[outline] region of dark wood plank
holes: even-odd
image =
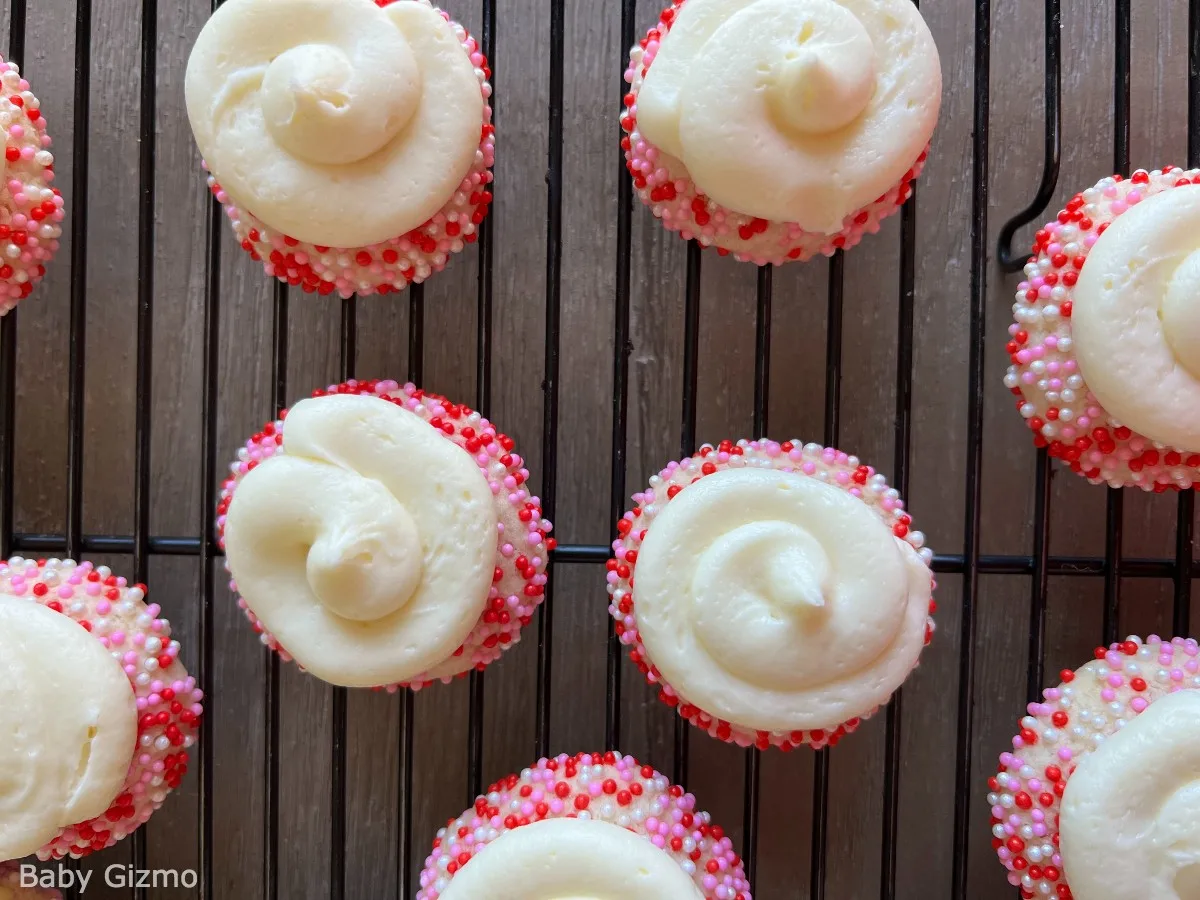
[[[566,2],[560,358],[555,521],[560,542],[603,544],[609,540],[613,326],[616,295],[619,75],[625,60],[618,3]],[[140,1],[93,2],[89,138],[86,288],[85,532],[130,534],[133,530]],[[938,552],[962,552],[965,504],[973,2],[925,0],[921,7],[940,45],[946,89],[942,120],[918,194],[910,509]],[[208,201],[182,103],[182,72],[191,42],[208,14],[208,0],[159,6],[151,484],[153,533],[196,537],[203,519],[200,444]],[[515,440],[543,492],[543,346],[547,296],[547,173],[550,7],[535,0],[498,0],[494,60],[498,128],[489,413]],[[265,654],[230,596],[217,560],[215,668],[206,724],[214,747],[215,897],[244,899],[263,892],[267,719]],[[955,721],[944,713],[957,694],[961,578],[940,578],[938,636],[906,688],[902,716],[897,897],[950,898]],[[627,495],[679,454],[687,248],[635,202],[632,239]],[[67,522],[67,355],[72,273],[70,219],[59,259],[18,317],[16,528],[62,534]],[[846,256],[840,445],[893,475],[899,235],[897,218]],[[333,692],[292,666],[283,666],[279,701],[279,896],[329,896]],[[988,845],[983,783],[1025,702],[1030,578],[983,576],[977,604],[979,630],[969,895],[984,900],[1011,896]],[[1043,0],[993,4],[989,236],[1033,196],[1041,172]],[[346,896],[395,895],[402,698],[394,694],[354,692],[347,713]],[[273,288],[223,229],[220,262],[218,470],[273,412]],[[749,436],[753,421],[755,270],[706,252],[701,263],[697,440]],[[554,577],[550,751],[597,749],[604,739],[606,596],[599,566],[559,565]],[[989,267],[982,542],[986,553],[1029,554],[1033,544],[1034,459],[1029,438],[1002,385],[1003,339],[1016,280]],[[1063,0],[1063,169],[1048,216],[1076,190],[1111,172],[1114,1]],[[828,263],[817,261],[775,271],[769,434],[776,438],[823,439]],[[884,737],[882,714],[832,753],[826,896],[870,897],[879,893]],[[1132,161],[1150,167],[1185,156],[1186,4],[1134,5]],[[436,828],[467,803],[468,685],[461,680],[420,692],[415,699],[412,873],[420,869]],[[768,900],[809,896],[813,757],[807,751],[763,756],[756,896]],[[424,288],[423,385],[476,404],[478,252],[470,248]],[[58,184],[74,210],[74,4],[29,3],[25,68],[52,127]],[[537,621],[485,678],[483,784],[524,767],[536,754]],[[288,324],[287,399],[293,401],[339,376],[340,303],[292,294]],[[1101,580],[1054,577],[1047,604],[1046,672],[1079,663],[1100,636]],[[355,375],[404,379],[410,369],[408,294],[359,302]],[[688,787],[741,842],[744,753],[692,733]],[[1056,555],[1103,553],[1105,493],[1058,471],[1051,486],[1051,548]],[[670,772],[676,717],[623,659],[622,749]],[[195,866],[200,800],[192,777],[146,830],[148,858],[155,866]],[[151,567],[151,589],[172,619],[193,669],[198,655],[197,560],[159,557]],[[1126,555],[1173,557],[1176,499],[1129,492],[1125,500]],[[1124,580],[1121,633],[1170,630],[1172,586],[1168,579]],[[479,0],[452,0],[451,13],[478,36],[483,18]],[[128,843],[86,863],[92,868],[132,859]],[[646,0],[636,10],[639,33],[653,22],[661,4]]]

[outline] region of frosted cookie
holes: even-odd
[[[49,149],[52,143],[37,98],[15,64],[0,59],[0,127],[6,140],[2,168],[4,190],[0,194],[0,317],[14,308],[44,276],[46,266],[58,250],[64,216],[62,195],[52,185],[54,179],[53,156]]]
[[[602,754],[559,755],[493,784],[468,810],[439,830],[421,876],[417,900],[556,900],[568,898],[620,900],[752,900],[742,862],[721,828],[696,807],[696,799],[649,766],[640,766],[634,758],[610,751]]]
[[[394,381],[353,381],[313,393],[254,435],[240,452],[220,493],[217,527],[239,603],[268,646],[328,683],[352,687],[417,688],[486,666],[515,642],[544,596],[552,527],[527,487],[529,474],[512,441],[478,413],[446,399]]]
[[[1076,671],[1063,670],[1060,686],[1044,691],[1044,701],[1030,704],[1010,753],[1001,753],[999,773],[988,782],[994,848],[1024,898],[1059,897],[1068,900],[1189,900],[1200,895],[1200,648],[1195,640],[1178,638],[1168,642],[1152,635],[1144,642],[1137,636],[1096,651],[1096,659]]]
[[[0,732],[8,736],[0,744],[0,860],[15,860],[35,853],[42,860],[78,857],[110,847],[145,823],[186,775],[189,749],[202,714],[202,695],[178,659],[180,647],[156,604],[146,605],[144,585],[130,586],[106,567],[66,560],[31,560],[15,557],[0,565]]]
[[[230,0],[220,6],[201,31],[188,61],[184,90],[190,122],[209,174],[209,186],[225,209],[243,249],[262,262],[267,274],[306,291],[344,296],[400,291],[444,268],[450,256],[474,241],[490,204],[494,146],[488,64],[473,37],[426,0]]]
[[[704,446],[695,456],[662,469],[619,522],[607,575],[610,608],[619,638],[661,699],[693,724],[719,739],[759,748],[833,745],[889,699],[915,666],[933,631],[931,555],[897,494],[873,468],[844,453],[814,444],[745,440]]]
[[[636,192],[668,229],[744,261],[778,264],[854,246],[906,201],[924,164],[940,107],[941,77],[937,46],[911,0],[676,0],[629,56],[622,146]]]
[[[19,866],[15,863],[6,863],[0,862],[0,900],[62,900],[62,893],[56,890],[33,887],[22,887]]]
[[[1017,294],[1007,350],[1011,362],[1004,380],[1037,443],[1093,483],[1136,487],[1157,492],[1193,487],[1200,471],[1200,258],[1200,171],[1169,167],[1149,173],[1140,169],[1128,180],[1113,175],[1074,197],[1062,212],[1039,232]]]

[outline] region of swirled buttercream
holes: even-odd
[[[795,223],[809,232],[833,234],[842,231],[846,217],[889,192],[909,171],[930,141],[940,106],[941,79],[937,47],[920,14],[909,0],[689,0],[679,8],[636,95],[638,130],[654,146],[683,165],[701,192],[731,210],[772,221]]]
[[[490,485],[472,457],[413,412],[374,396],[335,395],[300,401],[288,414],[283,435],[284,453],[263,461],[242,479],[225,521],[224,539],[229,567],[244,601],[279,643],[304,667],[325,681],[348,686],[373,686],[404,682],[449,660],[471,632],[486,603],[494,570],[497,517]]]
[[[1064,795],[1060,829],[1063,860],[1075,896],[1081,900],[1180,900],[1200,896],[1200,691],[1183,691],[1160,698],[1080,761]]]
[[[1101,404],[1115,419],[1154,440],[1184,450],[1200,452],[1200,185],[1184,185],[1146,197],[1113,220],[1091,249],[1074,291],[1072,325],[1080,373]]]
[[[129,681],[118,662],[99,640],[70,618],[27,598],[0,593],[0,733],[4,736],[0,743],[0,861],[31,855],[56,838],[62,829],[104,815],[123,787],[138,735],[137,709]]]
[[[427,222],[452,196],[477,159],[484,102],[473,66],[446,18],[426,4],[405,0],[380,8],[371,0],[233,0],[219,7],[200,33],[188,63],[185,88],[189,120],[206,163],[225,191],[264,222],[295,239],[333,247],[363,247],[403,235]]]
[[[472,858],[440,895],[443,900],[703,900],[703,895],[675,860],[642,836],[610,822],[569,818],[545,819],[502,834]]]
[[[639,636],[658,669],[682,698],[723,719],[766,732],[830,727],[867,713],[886,701],[913,668],[924,645],[931,584],[928,569],[911,547],[898,540],[871,509],[846,491],[803,475],[768,468],[718,471],[683,489],[655,518],[638,554],[635,594]]]

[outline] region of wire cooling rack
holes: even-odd
[[[1179,494],[1175,558],[1122,557],[1123,492],[1108,489],[1104,557],[1049,555],[1050,463],[1044,449],[1037,453],[1032,549],[1028,555],[983,555],[980,542],[987,285],[992,273],[988,242],[992,0],[975,0],[970,242],[968,430],[966,444],[965,542],[960,553],[934,556],[934,571],[961,575],[962,587],[951,896],[967,898],[968,820],[976,785],[972,783],[977,604],[982,575],[1032,575],[1028,655],[1029,698],[1043,685],[1048,581],[1051,575],[1104,579],[1104,641],[1117,639],[1118,592],[1121,578],[1170,578],[1174,585],[1174,631],[1188,634],[1191,581],[1198,571],[1193,555],[1193,493]],[[135,526],[130,536],[83,533],[83,435],[86,308],[84,278],[72,276],[70,296],[67,517],[64,534],[17,533],[13,530],[17,312],[0,321],[0,550],[5,554],[132,554],[134,578],[144,582],[153,555],[186,555],[200,560],[199,678],[207,693],[214,672],[214,559],[220,555],[210,524],[217,485],[218,330],[222,306],[219,267],[223,218],[215,202],[208,210],[207,273],[203,334],[202,522],[198,538],[155,535],[150,530],[150,399],[154,298],[157,0],[142,0],[136,381]],[[555,518],[562,290],[565,11],[563,0],[549,2],[549,120],[542,456],[544,514]],[[611,522],[625,509],[629,390],[632,187],[622,168],[618,200],[612,408]],[[912,417],[917,196],[901,211],[893,486],[908,495]],[[1056,191],[1061,153],[1061,0],[1045,0],[1045,144],[1042,180],[1027,209],[1003,226],[996,258],[1002,271],[1018,271],[1026,258],[1011,248],[1018,230],[1039,218]],[[87,252],[87,169],[93,0],[76,0],[73,193],[70,266],[74,276],[84,271]],[[280,662],[270,653],[266,669],[265,842],[263,897],[279,898]],[[694,242],[687,248],[679,451],[693,453],[696,440],[701,251]],[[902,694],[886,709],[880,899],[896,899]],[[840,252],[828,262],[824,444],[839,443],[843,330],[843,258]],[[331,900],[346,900],[346,690],[333,693]],[[486,415],[492,400],[493,244],[490,218],[479,231],[475,405]],[[403,694],[397,802],[399,813],[398,898],[414,897],[413,836],[413,696]],[[1115,0],[1114,169],[1127,174],[1130,166],[1130,0]],[[753,408],[755,436],[767,433],[772,309],[772,268],[758,270]],[[554,604],[552,579],[537,621],[536,755],[549,750]],[[816,753],[809,898],[826,897],[829,808],[829,751]],[[200,898],[213,897],[213,747],[202,731],[198,749]],[[1189,0],[1188,163],[1200,165],[1200,0]],[[750,748],[745,754],[743,855],[753,884],[759,831],[760,753]],[[273,314],[273,408],[286,406],[289,298],[286,286],[276,285]],[[483,788],[483,674],[471,673],[467,803]],[[604,743],[621,746],[621,647],[609,632]],[[423,372],[423,287],[409,290],[408,378],[420,384]],[[341,301],[341,377],[355,377],[356,299]],[[604,562],[608,546],[562,543],[553,554],[553,566]],[[10,0],[10,59],[24,62],[27,0]],[[672,778],[687,782],[689,729],[676,717]],[[495,60],[496,0],[482,0],[481,44],[489,59]],[[621,0],[622,46],[636,42],[635,0]],[[131,837],[134,865],[146,868],[145,831]]]

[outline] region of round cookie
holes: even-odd
[[[721,828],[713,824],[708,813],[697,810],[695,797],[669,782],[665,776],[627,756],[610,752],[540,759],[535,765],[494,784],[467,810],[439,830],[421,876],[417,900],[476,900],[485,896],[494,900],[550,900],[567,897],[621,897],[630,900],[753,900],[741,860]]]
[[[242,248],[262,264],[267,275],[308,292],[345,297],[397,292],[443,269],[452,255],[474,241],[490,206],[494,145],[488,63],[475,39],[427,0],[231,0],[218,8],[201,33],[189,59],[185,87],[189,119],[205,162],[210,189],[223,206]]]
[[[1144,642],[1136,636],[1095,651],[1095,659],[1076,671],[1063,670],[1059,686],[1045,690],[1042,702],[1030,703],[1010,752],[1001,753],[998,774],[988,782],[993,847],[1024,898],[1050,897],[1098,900],[1137,897],[1147,900],[1173,900],[1194,896],[1200,885],[1200,839],[1195,812],[1200,769],[1200,648],[1195,639],[1148,637]]]
[[[144,585],[130,585],[106,567],[70,560],[12,558],[0,566],[0,730],[14,737],[0,746],[0,859],[17,859],[35,853],[43,860],[79,857],[110,847],[147,822],[187,772],[188,756],[202,713],[202,694],[177,657],[180,647],[156,604],[146,605]]]
[[[1194,298],[1200,279],[1200,256],[1191,240],[1200,224],[1200,170],[1185,171],[1171,166],[1151,172],[1139,169],[1129,180],[1115,175],[1076,195],[1056,219],[1037,232],[1033,253],[1018,289],[1007,349],[1011,360],[1005,379],[1036,443],[1093,483],[1158,492],[1193,488],[1200,470],[1200,316]]]
[[[634,500],[637,505],[620,520],[607,575],[610,608],[619,638],[660,698],[690,722],[718,739],[760,748],[833,745],[886,702],[915,666],[933,631],[932,554],[885,478],[855,457],[814,444],[763,440],[703,446],[694,457],[667,465]]]
[[[921,15],[909,0],[676,0],[631,53],[625,77],[631,88],[624,99],[622,148],[637,194],[670,231],[754,264],[780,264],[853,247],[907,200],[924,165],[940,107],[941,77],[937,47]]]
[[[56,890],[33,887],[22,887],[19,866],[15,863],[0,863],[0,900],[62,900],[62,893]]]
[[[552,529],[527,485],[529,474],[511,439],[467,407],[396,381],[352,381],[320,390],[284,412],[247,441],[222,488],[216,525],[239,603],[265,644],[323,680],[342,686],[415,689],[487,666],[518,640],[544,595]]]
[[[28,296],[45,274],[45,268],[58,250],[64,216],[62,195],[52,185],[54,175],[51,142],[37,97],[31,92],[29,83],[21,77],[18,66],[0,58],[0,125],[5,137],[3,168],[4,191],[0,193],[0,317]]]

